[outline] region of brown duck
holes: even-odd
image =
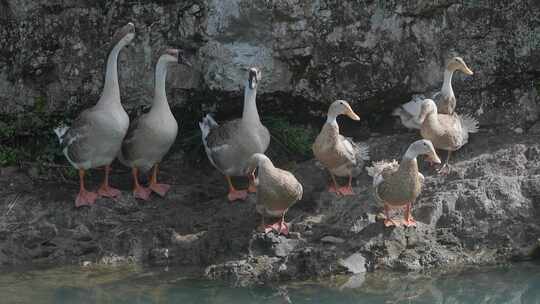
[[[474,118],[468,115],[459,115],[455,113],[451,114],[438,114],[436,105],[434,101],[430,99],[425,99],[422,103],[420,118],[420,122],[422,122],[421,131],[422,137],[431,141],[435,148],[449,151],[445,163],[439,171],[441,173],[448,173],[449,169],[448,163],[450,158],[451,152],[459,149],[468,142],[469,137],[469,133],[474,133],[478,132],[478,121]]]
[[[257,199],[257,211],[262,215],[262,222],[258,230],[267,233],[273,230],[280,234],[288,235],[289,229],[284,217],[289,208],[302,198],[303,192],[303,188],[293,174],[289,172],[275,167],[270,159],[263,154],[257,153],[250,158],[247,172],[253,172],[256,168],[258,171]],[[272,224],[266,224],[266,218],[280,218]]]
[[[411,205],[417,198],[421,192],[424,176],[418,172],[417,155],[426,155],[430,161],[437,163],[441,162],[432,143],[428,140],[423,140],[419,140],[411,144],[404,155],[400,164],[394,160],[392,162],[386,161],[375,162],[372,167],[366,168],[369,175],[373,177],[373,186],[375,190],[375,195],[378,200],[384,204],[385,221],[384,222],[385,226],[399,226],[399,223],[390,218],[389,212],[390,208],[399,208],[406,207],[403,225],[408,226],[415,226],[416,222],[411,215]]]
[[[333,184],[328,191],[343,195],[353,195],[352,186],[352,177],[358,175],[361,171],[366,161],[369,160],[369,149],[367,145],[355,143],[352,139],[343,136],[339,134],[339,127],[336,120],[337,116],[344,114],[355,120],[360,120],[360,117],[355,113],[347,102],[342,100],[337,100],[330,105],[328,112],[326,122],[312,147],[313,152],[315,157],[323,166],[329,170]],[[339,187],[336,181],[335,176],[349,177],[348,185],[345,187]]]
[[[461,57],[452,57],[447,63],[444,73],[444,78],[441,90],[433,94],[425,96],[423,95],[415,95],[411,101],[395,109],[392,115],[399,116],[403,125],[408,128],[413,129],[421,129],[421,123],[419,120],[422,102],[425,98],[430,98],[434,100],[437,106],[438,113],[443,114],[453,114],[456,106],[456,98],[452,86],[452,78],[455,71],[460,71],[468,76],[473,75],[473,72],[467,65]]]

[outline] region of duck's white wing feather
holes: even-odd
[[[347,154],[347,157],[350,161],[350,163],[345,164],[342,166],[333,170],[333,172],[339,176],[346,176],[350,174],[354,177],[360,174],[364,168],[366,161],[370,160],[369,153],[369,146],[365,143],[356,143],[352,138],[339,135],[339,137],[344,147]]]
[[[477,133],[479,129],[479,123],[477,119],[468,114],[462,114],[464,115],[459,115],[459,121],[461,125],[462,139],[462,145],[464,145],[468,142],[469,134],[470,133]]]
[[[421,110],[422,103],[425,98],[423,95],[413,95],[412,100],[404,104],[397,108],[393,111],[392,115],[400,117],[402,124],[406,127],[410,129],[421,129],[421,123],[419,122],[419,118]]]
[[[397,171],[399,167],[399,163],[395,160],[389,161],[384,160],[372,163],[372,166],[366,168],[369,176],[373,177],[373,186],[375,188],[383,182],[385,173]]]

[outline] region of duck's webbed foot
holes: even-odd
[[[343,195],[344,196],[350,196],[355,195],[355,194],[351,186],[346,186],[344,187],[340,187],[339,190],[339,194]]]
[[[288,236],[289,232],[289,228],[288,224],[284,221],[284,216],[282,216],[281,219],[271,224],[265,224],[265,220],[263,216],[263,218],[262,223],[258,226],[257,231],[264,233],[268,233],[272,231],[275,231],[278,235],[281,234],[287,236]]]
[[[109,186],[105,184],[102,184],[98,190],[98,194],[103,197],[108,197],[114,199],[120,197],[121,193],[121,191],[115,188]]]
[[[248,195],[247,191],[243,190],[230,189],[227,197],[230,202],[233,202],[239,200],[246,200],[248,196]]]
[[[151,190],[147,188],[140,186],[134,188],[133,193],[134,197],[140,199],[147,201],[149,199],[151,192]]]
[[[392,219],[388,219],[388,218],[384,220],[384,223],[385,227],[393,227],[391,226],[399,227],[400,225],[400,223]]]
[[[228,183],[229,189],[228,198],[229,202],[233,202],[237,200],[246,200],[248,196],[248,192],[245,190],[237,190],[233,185],[230,177],[229,176],[225,176]]]
[[[164,197],[169,190],[171,186],[167,184],[157,183],[150,183],[149,186],[150,190],[156,193],[162,197]]]
[[[77,207],[93,205],[97,199],[98,195],[94,192],[87,191],[83,189],[79,193],[76,198],[75,205]]]
[[[328,192],[338,194],[338,195],[341,194],[339,189],[338,188],[337,189],[335,185],[331,184],[329,185],[328,186]]]
[[[400,225],[400,223],[392,219],[390,215],[390,208],[385,202],[384,207],[384,218],[385,216],[384,223],[385,227],[393,227],[391,226],[399,227]]]
[[[403,222],[404,226],[409,227],[416,227],[417,224],[416,219],[415,221],[412,217],[408,219],[405,219]]]

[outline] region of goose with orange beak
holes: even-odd
[[[325,168],[329,170],[332,180],[332,186],[330,186],[329,191],[342,195],[353,195],[352,184],[352,178],[360,173],[364,166],[365,162],[369,160],[369,149],[366,144],[356,143],[350,138],[346,138],[339,133],[339,127],[336,119],[340,115],[346,115],[354,120],[359,121],[360,117],[355,113],[347,101],[341,100],[337,100],[330,105],[328,112],[326,121],[315,141],[312,148],[315,157]],[[348,186],[340,187],[337,182],[335,176],[348,177]]]

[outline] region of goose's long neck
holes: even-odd
[[[120,92],[119,87],[117,65],[118,57],[119,53],[123,46],[118,43],[112,50],[108,56],[106,69],[105,82],[102,97],[108,97],[100,100],[109,101],[115,101],[120,102]]]
[[[167,62],[163,60],[159,60],[156,67],[155,76],[155,89],[153,107],[158,106],[164,106],[167,108],[169,108],[168,102],[166,96],[166,92],[165,85],[166,87],[167,66],[168,68]]]
[[[441,93],[445,96],[452,96],[454,95],[452,87],[452,78],[454,71],[447,68],[446,68],[444,72],[443,87],[442,85]]]
[[[260,122],[259,114],[258,114],[256,102],[256,95],[257,89],[251,89],[248,82],[247,81],[245,85],[244,100],[243,113],[242,117],[245,121],[254,122]]]

